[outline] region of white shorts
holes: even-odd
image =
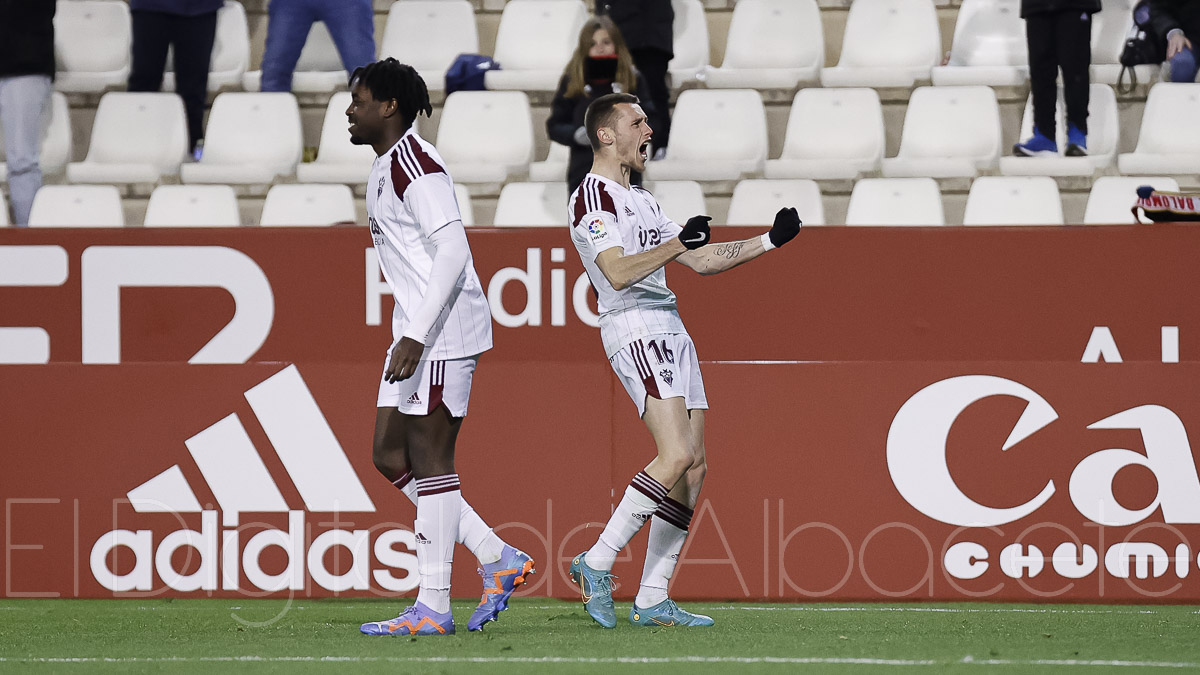
[[[415,373],[405,380],[389,383],[385,377],[391,354],[390,348],[384,364],[385,376],[381,378],[376,406],[396,408],[403,414],[424,416],[435,410],[439,404],[444,404],[452,417],[466,417],[470,391],[478,356],[460,359],[420,361]]]
[[[700,369],[693,342],[688,334],[649,335],[624,347],[610,358],[610,364],[638,409],[639,417],[644,415],[647,395],[660,399],[682,397],[688,410],[709,409]]]

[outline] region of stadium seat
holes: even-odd
[[[55,176],[62,174],[70,160],[73,143],[68,103],[65,95],[60,92],[53,92],[51,96],[49,120],[43,131],[41,146],[40,163],[44,175]],[[3,134],[0,132],[0,182],[7,182],[7,173],[6,158]]]
[[[249,65],[250,55],[250,44],[247,19],[243,4],[234,0],[226,0],[223,7],[218,13],[218,20],[207,85],[208,91],[215,92],[225,89],[243,86],[243,77]],[[167,60],[167,70],[164,74],[163,91],[175,91],[174,59],[172,53]]]
[[[1119,140],[1117,99],[1111,86],[1104,84],[1091,84],[1087,119],[1088,127],[1087,147],[1088,157],[1068,157],[1064,155],[1067,145],[1067,124],[1065,120],[1062,93],[1060,88],[1056,118],[1056,134],[1060,157],[1037,157],[1007,156],[1000,159],[1000,172],[1005,175],[1042,176],[1090,176],[1109,167],[1114,161]],[[1026,139],[1032,136],[1034,123],[1031,97],[1026,103],[1020,138]]]
[[[108,88],[126,84],[130,70],[131,38],[131,17],[128,3],[117,0],[58,0],[54,19],[57,72],[54,85],[57,90],[70,93],[98,93]]]
[[[850,5],[838,65],[821,71],[820,78],[822,85],[828,87],[912,87],[915,83],[929,81],[931,68],[941,62],[941,41],[936,8],[932,0],[857,0]]]
[[[703,187],[696,181],[656,181],[646,183],[644,187],[654,196],[662,211],[669,219],[681,225],[686,223],[691,217],[708,213]]]
[[[446,71],[459,54],[472,54],[480,52],[474,9],[467,0],[407,0],[393,3],[389,10],[380,50],[381,58],[390,56],[417,69],[431,92],[444,90]]]
[[[296,169],[297,180],[302,183],[341,183],[353,185],[365,183],[376,155],[370,145],[351,145],[346,114],[351,96],[349,92],[336,92],[327,105],[317,154],[315,161],[298,165]]]
[[[227,92],[217,96],[209,114],[204,152],[199,162],[181,166],[181,179],[186,183],[247,184],[270,184],[279,176],[291,176],[301,158],[302,140],[300,113],[295,97],[290,93]]]
[[[102,97],[96,112],[88,154],[84,161],[67,165],[67,179],[73,183],[157,183],[164,175],[176,176],[188,150],[188,135],[186,117],[181,99],[172,93],[155,93],[108,92]]]
[[[1121,174],[1200,174],[1200,108],[1200,83],[1170,83],[1164,82],[1153,85],[1145,105],[1137,144],[1134,152],[1121,154],[1117,160]]]
[[[673,49],[674,55],[669,65],[669,73],[672,87],[678,89],[687,84],[696,82],[704,77],[709,67],[710,52],[708,26],[704,7],[699,0],[672,0],[674,13],[673,36],[674,40]]]
[[[4,193],[0,190],[0,227],[7,226],[9,225],[9,212],[7,203],[5,199]]]
[[[454,188],[457,204],[459,208],[461,218],[464,225],[469,227],[475,225],[475,221],[473,207],[470,195],[466,187],[461,184],[455,183]]]
[[[832,89],[804,88],[796,94],[790,111],[783,151],[779,160],[766,160],[764,174],[768,178],[853,179],[865,172],[879,171],[886,143],[881,103],[875,89],[861,88]]]
[[[529,99],[523,91],[457,91],[448,96],[442,109],[436,145],[455,181],[467,183],[499,183],[507,181],[511,175],[525,174],[533,157],[533,129]],[[522,0],[512,5],[529,3],[546,4],[541,0]]]
[[[529,181],[540,182],[565,181],[568,170],[570,150],[567,146],[551,141],[546,160],[531,163],[529,170]]]
[[[1179,190],[1179,185],[1174,178],[1161,176],[1149,177],[1103,176],[1096,179],[1092,186],[1084,213],[1083,224],[1087,225],[1104,224],[1134,224],[1132,209],[1137,199],[1136,188],[1147,184],[1158,190],[1175,192]],[[1140,215],[1137,220],[1142,223],[1152,222]]]
[[[1028,76],[1028,55],[1023,21],[1020,17],[1020,0],[964,0],[958,11],[949,63],[945,66],[936,66],[930,71],[933,85],[972,85],[1017,86],[1025,84]]]
[[[163,185],[156,188],[150,197],[143,223],[145,227],[235,227],[241,225],[237,198],[233,188],[226,185]]]
[[[506,4],[501,16],[493,58],[500,64],[502,69],[489,71],[485,75],[486,89],[493,90],[554,91],[577,44],[579,32],[589,14],[582,0],[523,0]]]
[[[896,157],[882,159],[882,172],[885,177],[930,177],[939,178],[976,176],[979,171],[994,168],[998,163],[1001,140],[999,109],[993,89],[985,86],[943,87],[928,86],[915,89],[910,99],[903,126],[900,148]]]
[[[29,227],[122,227],[125,221],[119,189],[110,185],[44,185],[38,190],[33,202],[29,219]]]
[[[260,218],[260,225],[264,227],[277,226],[328,226],[341,223],[355,224],[357,219],[354,197],[351,188],[345,185],[317,184],[283,184],[273,186],[266,195]]]
[[[1102,0],[1102,11],[1092,15],[1091,65],[1090,69],[1092,82],[1114,85],[1118,83],[1121,71],[1120,56],[1124,48],[1128,33],[1133,24],[1132,11],[1137,0]],[[1157,79],[1161,71],[1160,64],[1142,64],[1134,67],[1137,83],[1151,83]],[[1125,78],[1127,84],[1130,80],[1128,73]]]
[[[1060,225],[1064,223],[1061,199],[1056,181],[1049,177],[1012,177],[989,176],[976,179],[972,185],[967,199],[963,225]]]
[[[722,67],[707,69],[706,86],[716,88],[793,89],[800,83],[815,83],[824,64],[824,39],[820,13],[815,0],[739,0],[733,11]]]
[[[935,226],[946,225],[940,191],[936,181],[931,178],[869,178],[856,181],[850,198],[846,218],[846,225],[885,226]]]
[[[647,179],[657,180],[732,180],[755,175],[762,171],[767,152],[767,134],[765,113],[760,95],[755,90],[708,90],[692,89],[680,93],[673,113],[671,140],[667,159],[649,162],[646,172]]]
[[[324,22],[316,20],[311,27],[293,73],[292,88],[293,93],[320,93],[333,91],[347,86],[348,76],[334,42]],[[261,87],[262,70],[246,71],[242,78],[243,88],[248,91],[259,91]]]
[[[785,207],[795,207],[804,225],[825,225],[824,213],[820,190],[815,181],[799,179],[795,180],[744,180],[738,183],[733,192],[726,221],[729,225],[772,225],[778,211]]]
[[[549,182],[512,183],[505,185],[499,196],[493,222],[495,227],[520,227],[524,226],[549,227],[566,227],[568,195],[565,181]]]

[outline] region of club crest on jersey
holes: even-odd
[[[587,230],[593,243],[607,236],[604,220],[598,217],[594,217],[586,223]]]
[[[659,374],[663,381],[670,387],[673,383],[673,372],[669,369],[663,369]]]

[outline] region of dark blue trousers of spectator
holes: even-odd
[[[156,92],[161,90],[168,49],[173,46],[173,53],[176,90],[184,104],[188,124],[190,147],[194,148],[198,140],[204,137],[203,116],[207,98],[207,87],[210,63],[214,44],[217,21],[217,11],[193,16],[187,16],[163,12],[134,9],[132,13],[132,61],[127,90],[134,92]]]
[[[348,73],[375,60],[374,21],[372,0],[271,0],[268,10],[269,15],[268,30],[263,58],[261,90],[265,92],[291,92],[293,74],[301,52],[313,23],[317,21],[324,22],[337,48],[342,62]]]

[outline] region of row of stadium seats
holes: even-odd
[[[1135,152],[1118,155],[1117,102],[1109,85],[1093,84],[1088,157],[1027,158],[1002,156],[1000,110],[991,87],[918,87],[909,101],[897,157],[884,159],[885,137],[881,104],[875,89],[802,89],[793,100],[780,159],[769,159],[765,111],[759,94],[752,90],[691,90],[681,93],[676,106],[669,157],[647,165],[648,180],[730,181],[745,178],[853,179],[864,176],[954,178],[998,172],[1007,175],[1093,176],[1117,169],[1123,174],[1200,175],[1200,84],[1158,83],[1150,91]],[[187,135],[181,102],[172,94],[111,92],[100,99],[86,160],[65,166],[68,182],[136,185],[175,181],[176,175],[184,183],[267,185],[294,176],[299,182],[361,184],[375,155],[369,147],[350,145],[346,131],[347,92],[336,93],[328,103],[316,162],[300,163],[303,146],[299,108],[292,94],[235,92],[218,95],[210,112],[204,156],[199,162],[185,164]],[[560,181],[565,177],[567,148],[553,145],[546,162],[533,162],[534,134],[530,104],[524,92],[454,92],[442,108],[436,143],[457,183],[495,186],[521,179]],[[71,141],[54,135],[70,133],[60,95],[42,159],[50,174],[63,163]],[[1029,135],[1033,118],[1027,105],[1022,135]]]
[[[854,0],[848,13],[838,66],[825,67],[824,30],[816,0],[739,0],[733,11],[722,65],[711,67],[708,25],[701,0],[675,0],[675,56],[669,68],[674,86],[701,82],[712,88],[794,89],[797,85],[837,87],[911,87],[917,84],[1014,86],[1024,84],[1028,76],[1024,23],[1019,14],[1020,0],[964,0],[959,8],[949,62],[943,66],[941,37],[934,0]],[[577,34],[589,14],[584,0],[520,0],[504,5],[493,55],[504,69],[485,74],[488,90],[553,91],[575,46]],[[63,92],[99,92],[123,85],[129,74],[130,26],[128,5],[120,0],[59,0],[55,43],[61,72],[55,86]],[[431,89],[441,90],[446,69],[458,54],[481,51],[473,6],[466,0],[397,0],[390,8],[378,49],[381,56],[392,56],[419,69]],[[245,10],[241,3],[228,0],[220,13],[208,87],[213,91],[234,88],[257,91],[262,73],[249,70],[250,42]],[[1115,84],[1120,70],[1119,59],[1131,21],[1132,0],[1107,0],[1093,21],[1092,76],[1095,82]],[[319,21],[313,28],[297,67],[294,92],[323,92],[345,87],[345,72],[328,32]],[[1156,66],[1141,66],[1138,80],[1150,81],[1158,74]]]
[[[964,225],[1060,225],[1066,223],[1056,181],[1048,177],[991,177],[980,177],[973,182],[967,198]],[[857,180],[850,198],[846,221],[847,225],[946,225],[938,183],[930,178],[879,178]],[[148,227],[237,226],[241,224],[234,188],[224,185],[166,185],[157,187],[150,196],[143,225]],[[258,223],[263,226],[320,226],[357,222],[356,207],[350,188],[344,185],[290,184],[273,186],[267,194]],[[44,186],[36,196],[30,220],[31,227],[117,227],[126,225],[120,194],[114,186]],[[806,226],[826,224],[819,185],[812,180],[743,180],[735,186],[726,221],[731,224],[770,225],[778,208],[795,205]],[[551,183],[509,183],[499,195],[493,226],[564,227],[568,194],[562,181]],[[1107,177],[1098,179],[1091,190],[1082,224],[1133,223],[1130,211],[1138,185],[1151,185],[1161,190],[1178,190],[1178,183],[1169,177]],[[681,224],[693,215],[710,212],[701,185],[693,181],[658,181],[647,184],[668,216]],[[456,193],[465,225],[476,225],[471,199],[462,185],[456,185]],[[0,225],[5,212],[0,195]]]

